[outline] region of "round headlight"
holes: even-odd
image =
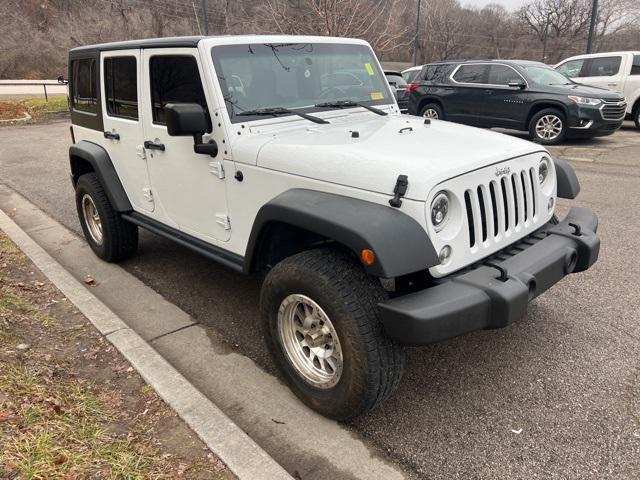
[[[436,231],[440,231],[444,226],[448,219],[449,207],[449,199],[448,195],[444,192],[439,192],[435,197],[431,205],[431,221]]]
[[[550,166],[549,164],[550,160],[546,157],[545,158],[544,156],[540,162],[538,170],[538,179],[540,184],[544,183],[548,175]]]

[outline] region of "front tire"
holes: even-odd
[[[556,145],[560,143],[565,139],[567,131],[567,124],[565,115],[561,111],[554,108],[547,108],[536,113],[531,119],[529,123],[529,133],[532,140],[544,145]]]
[[[633,111],[633,115],[632,115],[636,128],[640,129],[640,101],[635,107]]]
[[[373,408],[393,392],[401,379],[404,362],[402,347],[384,335],[376,304],[388,298],[378,280],[367,275],[361,266],[345,252],[322,248],[297,254],[278,263],[267,275],[261,293],[261,304],[267,341],[276,363],[295,394],[309,407],[330,418],[343,421],[359,415]]]
[[[78,180],[76,186],[76,206],[81,226],[86,239],[91,248],[98,257],[108,262],[115,262],[130,257],[136,252],[138,243],[138,227],[123,220],[118,212],[114,210],[96,174],[89,173],[81,176]]]

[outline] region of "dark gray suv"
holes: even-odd
[[[548,145],[558,144],[568,137],[588,137],[610,135],[621,126],[625,116],[626,102],[620,94],[608,90],[577,84],[548,66],[538,62],[508,60],[484,60],[480,61],[456,61],[425,65],[418,77],[410,87],[408,110],[410,114],[442,119],[483,127],[500,127],[524,131],[528,131],[532,140]]]

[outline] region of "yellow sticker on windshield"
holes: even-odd
[[[380,92],[371,92],[371,94],[370,95],[372,100],[380,100],[384,98],[383,94]]]
[[[374,71],[370,63],[365,63],[365,65],[364,65],[369,75],[373,76],[374,75]]]

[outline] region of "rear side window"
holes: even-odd
[[[634,55],[633,60],[633,62],[631,70],[630,75],[640,75],[640,55]]]
[[[104,60],[104,80],[107,111],[109,115],[136,120],[138,119],[137,68],[135,57],[109,57]]]
[[[584,76],[587,75],[580,75],[585,61],[584,59],[577,59],[575,60],[571,60],[564,63],[557,67],[557,71],[562,74],[569,78]]]
[[[591,59],[585,76],[591,77],[600,76],[611,76],[615,75],[619,72],[621,61],[621,56],[614,56],[612,57],[599,57]]]
[[[206,101],[196,60],[193,56],[155,56],[150,59],[150,73],[152,104],[153,122],[162,125],[166,124],[164,108],[167,103],[198,103],[207,111]]]
[[[462,65],[456,72],[453,77],[456,82],[461,83],[467,83],[486,84],[487,82],[486,74],[488,69],[488,65]]]
[[[423,68],[421,75],[423,81],[435,83],[445,83],[447,77],[451,70],[451,65],[439,64],[441,65],[428,65]]]
[[[494,85],[508,86],[512,82],[522,82],[523,80],[521,76],[517,73],[512,68],[505,65],[491,65],[489,71],[489,78],[488,83]]]
[[[79,59],[72,62],[72,105],[75,110],[94,114],[97,113],[96,67],[95,59]]]
[[[387,73],[385,75],[389,84],[390,84],[395,87],[405,87],[407,84],[402,75],[400,74],[393,74]]]
[[[406,71],[402,73],[402,75],[407,83],[411,83],[415,81],[417,77],[421,70],[420,69],[416,69],[414,70]]]

